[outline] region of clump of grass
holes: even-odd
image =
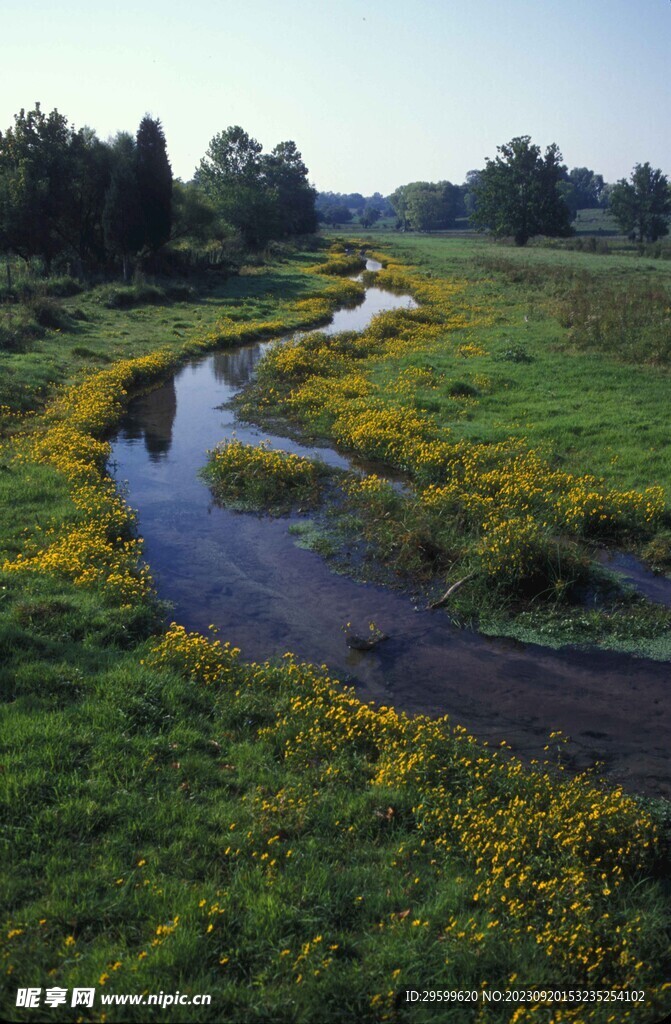
[[[642,551],[643,558],[652,567],[654,571],[661,573],[668,573],[671,569],[671,532],[664,530],[659,532],[656,536],[649,541]]]
[[[449,387],[449,393],[451,397],[473,398],[479,395],[477,388],[467,382],[461,381],[456,381]]]
[[[39,326],[49,329],[61,329],[65,327],[69,324],[69,318],[66,312],[60,303],[53,298],[45,296],[36,296],[26,304],[28,313],[36,322]]]
[[[164,303],[167,297],[164,289],[152,284],[143,283],[130,285],[110,285],[103,288],[99,291],[100,300],[105,307],[111,309],[127,309],[142,305],[156,305]]]
[[[344,504],[331,512],[335,530],[348,538],[348,547],[358,540],[365,546],[364,558],[374,566],[384,566],[390,579],[408,578],[415,582],[426,582],[443,572],[464,554],[464,538],[460,538],[447,519],[432,515],[411,492],[402,492],[391,483],[374,474],[363,477],[351,477],[344,482]]]
[[[30,342],[42,337],[47,330],[62,330],[70,325],[71,319],[59,301],[44,294],[34,294],[24,302],[16,304],[6,303],[0,310],[0,349],[9,352],[24,352],[30,347]]]
[[[621,593],[616,609],[586,607],[579,604],[558,603],[542,608],[531,607],[515,615],[506,622],[485,614],[479,623],[483,631],[511,636],[525,643],[538,643],[555,647],[570,645],[587,646],[598,642],[600,648],[646,655],[661,660],[669,660],[669,630],[671,614],[667,608],[652,604],[634,595],[625,596]]]
[[[20,353],[26,351],[31,341],[41,336],[45,332],[32,316],[31,317],[25,307],[16,308],[6,305],[0,312],[0,351]]]
[[[517,344],[512,344],[503,351],[499,357],[502,361],[525,364],[533,362],[533,358],[524,346]]]
[[[268,441],[254,446],[234,439],[224,442],[208,453],[208,463],[201,472],[216,499],[222,503],[241,510],[267,511],[276,514],[282,514],[297,506],[314,504],[318,497],[321,483],[326,473],[326,467],[309,459],[282,450],[272,449]]]

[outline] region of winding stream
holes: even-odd
[[[298,548],[288,530],[298,517],[276,519],[232,512],[216,506],[198,473],[208,449],[232,434],[246,443],[269,439],[274,446],[323,459],[330,465],[346,468],[357,463],[331,448],[311,448],[240,422],[228,404],[247,382],[270,342],[258,342],[204,356],[181,368],[169,382],[133,400],[113,439],[111,470],[138,516],[139,529],[160,597],[174,604],[172,616],[189,629],[206,630],[211,622],[250,660],[264,660],[291,651],[300,659],[327,665],[332,674],[355,685],[360,696],[407,711],[444,714],[493,745],[505,739],[522,757],[544,759],[548,733],[558,729],[572,737],[567,749],[569,766],[581,769],[601,762],[605,776],[634,790],[671,797],[669,690],[671,671],[667,664],[606,652],[557,651],[484,637],[452,627],[444,613],[418,609],[408,595],[335,575],[316,553]],[[326,331],[361,330],[379,311],[413,305],[413,299],[370,287],[361,306],[337,312]],[[348,650],[341,630],[346,621],[365,632],[371,619],[391,638],[369,653]],[[371,260],[367,269],[380,269]]]

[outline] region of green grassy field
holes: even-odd
[[[601,257],[583,253],[495,246],[481,241],[402,238],[397,235],[387,237],[392,252],[425,272],[466,278],[474,301],[494,306],[496,323],[471,333],[489,351],[474,363],[461,361],[450,352],[436,354],[436,369],[449,374],[472,372],[474,368],[488,376],[491,384],[462,419],[460,428],[469,439],[496,442],[510,435],[527,437],[532,444],[548,444],[574,472],[592,471],[625,488],[661,484],[671,497],[671,450],[668,424],[663,412],[670,396],[669,374],[657,366],[622,360],[616,343],[611,350],[578,351],[554,314],[561,313],[565,295],[586,289],[589,278],[618,292],[641,278],[659,283],[660,288],[671,294],[671,264],[628,256]],[[435,412],[438,419],[451,421],[453,411],[447,401]],[[671,346],[668,310],[663,304],[661,313],[667,344]]]
[[[177,625],[165,632],[128,511],[105,478],[103,437],[131,391],[166,373],[187,354],[320,321],[349,286],[305,271],[324,255],[293,255],[277,266],[254,268],[193,301],[110,310],[92,292],[63,299],[64,326],[1,356],[5,436],[0,454],[0,654],[3,664],[2,836],[3,840],[3,1013],[10,1020],[207,1021],[428,1021],[655,1022],[668,1008],[668,809],[559,770],[561,737],[552,737],[546,764],[531,771],[508,754],[481,746],[459,728],[364,705],[321,671],[287,657],[277,664],[246,665],[222,638],[188,635]],[[648,274],[648,267],[573,253],[520,253],[475,243],[392,238],[393,249],[431,281],[467,280],[469,308],[483,314],[462,323],[465,292],[455,292],[452,331],[467,348],[460,356],[432,347],[430,373],[421,346],[373,361],[356,385],[403,379],[412,415],[482,441],[512,432],[555,447],[568,465],[608,474],[614,486],[669,485],[664,452],[642,471],[634,440],[618,434],[617,401],[608,399],[603,425],[595,431],[583,391],[574,400],[591,441],[543,418],[548,383],[560,412],[577,383],[593,388],[587,367],[602,368],[635,418],[631,365],[574,349],[545,306],[561,297],[560,273]],[[531,986],[612,989],[616,999],[586,1007],[483,1005],[482,990]],[[17,1009],[16,988],[96,987],[93,1009]],[[103,1006],[102,995],[176,993],[211,994],[211,1006]],[[475,992],[470,1003],[405,1005],[398,995],[408,987]],[[449,398],[417,385],[436,374],[467,384],[480,373],[492,383]],[[650,403],[661,402],[665,369],[636,367]],[[663,425],[648,416],[650,447],[664,444]],[[382,321],[380,339],[393,344],[396,321]],[[495,357],[522,346],[532,362]],[[643,1004],[631,1001],[632,991],[646,990]]]

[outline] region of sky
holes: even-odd
[[[0,16],[4,55],[0,64],[0,131],[8,128],[20,108],[58,109],[75,126],[89,125],[104,139],[120,130],[134,131],[145,112],[162,119],[174,175],[189,181],[214,134],[238,123],[269,151],[278,141],[295,140],[318,190],[387,194],[411,180],[463,182],[467,171],[496,156],[496,147],[521,134],[543,147],[557,142],[569,167],[588,166],[611,182],[629,175],[635,163],[648,161],[671,176],[670,0],[283,0],[124,0],[98,7],[89,0],[34,0],[24,5],[3,0]]]

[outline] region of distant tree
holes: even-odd
[[[464,209],[464,214],[470,218],[475,211],[477,190],[480,184],[481,170],[471,170],[467,172],[465,183],[461,186],[462,190]]]
[[[479,229],[488,229],[496,236],[512,235],[517,245],[525,245],[532,236],[539,234],[561,236],[571,234],[569,209],[559,193],[558,186],[566,170],[561,163],[561,153],[555,144],[548,146],[543,157],[538,146],[532,144],[529,136],[520,136],[497,148],[500,155],[493,160],[487,160],[474,193],[476,207],[470,222]]]
[[[447,182],[429,183],[418,182],[407,186],[407,216],[412,226],[418,231],[444,230],[454,226],[456,218],[460,194],[459,188],[451,183]]]
[[[173,182],[173,199],[172,203],[173,217],[171,240],[176,241],[188,239],[200,244],[223,237],[226,233],[223,227],[215,204],[195,182],[184,183],[178,179]]]
[[[112,170],[110,182],[105,197],[102,221],[103,225],[105,248],[112,257],[121,261],[125,281],[129,279],[131,259],[145,246],[146,230],[138,178],[137,141],[129,134],[121,131],[111,144],[112,160]]]
[[[408,227],[421,231],[444,230],[454,226],[457,217],[463,209],[462,189],[448,181],[436,182],[414,182],[400,187],[391,195],[390,200],[398,218],[399,224],[404,230]]]
[[[578,210],[598,208],[601,204],[601,198],[605,187],[603,177],[586,167],[571,169],[560,183],[559,190],[571,213],[571,220],[575,219]]]
[[[405,231],[408,225],[408,197],[407,186],[400,186],[388,197],[397,218],[397,226],[400,230]]]
[[[90,266],[103,264],[106,256],[104,239],[103,212],[114,159],[111,147],[97,138],[94,130],[86,127],[73,134],[70,158],[71,170],[70,209],[71,213],[65,229],[70,247],[82,265]]]
[[[379,207],[372,205],[367,205],[360,214],[360,221],[363,227],[370,227],[380,219],[381,213]]]
[[[671,196],[668,179],[659,169],[654,169],[647,163],[635,165],[629,180],[622,179],[612,189],[610,195],[610,209],[624,232],[631,235],[639,242],[653,242],[667,234],[669,229],[668,220],[671,213]]]
[[[342,224],[350,223],[353,218],[352,212],[346,205],[336,203],[323,209],[321,213],[321,217],[325,223],[335,226]]]
[[[358,215],[360,222],[365,226],[374,223],[381,217],[393,215],[395,211],[390,201],[379,192],[375,192],[371,196],[365,197],[360,193],[338,193],[330,191],[316,192],[315,205],[319,219],[326,223],[347,223],[351,221],[354,214]],[[349,210],[349,216],[343,216],[343,209]],[[337,211],[334,221],[333,210]]]
[[[372,196],[366,198],[366,210],[371,208],[379,211],[380,217],[392,216],[394,212],[393,208],[388,198],[384,197],[380,192],[374,192]]]
[[[443,204],[442,189],[432,184],[424,182],[418,182],[407,185],[408,209],[408,219],[412,227],[419,231],[428,231],[443,226]]]
[[[366,198],[360,193],[356,192],[343,196],[343,199],[348,208],[360,213],[366,207]]]
[[[139,124],[136,138],[137,181],[142,219],[144,227],[144,244],[150,251],[156,251],[169,240],[171,231],[172,173],[168,157],[165,137],[160,120],[146,115]]]

